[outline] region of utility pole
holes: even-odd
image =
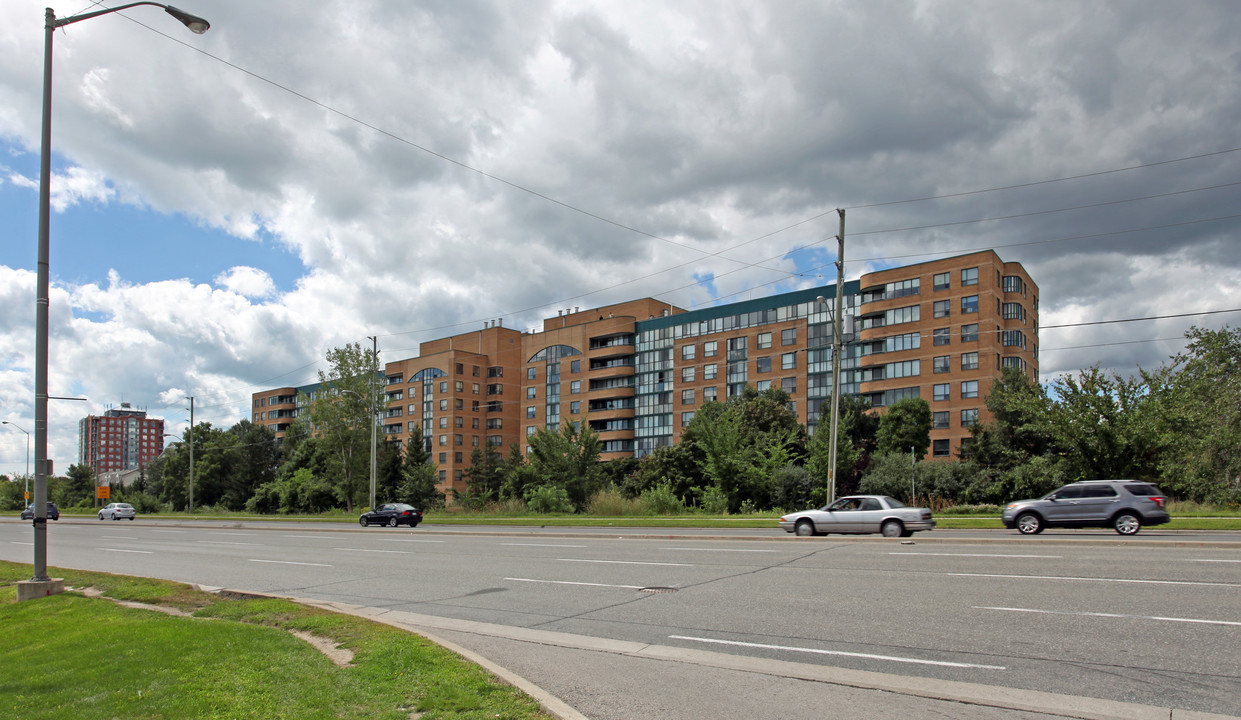
[[[190,413],[190,423],[188,432],[189,454],[189,514],[193,514],[194,500],[194,446],[193,439],[194,417],[194,396],[185,396],[190,402],[190,407],[188,409]]]
[[[370,454],[370,476],[369,495],[370,507],[373,511],[376,506],[376,483],[377,421],[375,404],[376,392],[374,385],[378,371],[378,359],[377,336],[367,336],[373,343],[372,366],[370,391],[371,426],[372,426]]]
[[[840,377],[842,358],[844,270],[845,218],[845,209],[838,209],[839,219],[839,232],[836,237],[838,241],[837,277],[833,318],[832,373],[832,409],[830,421],[830,452],[829,456],[830,472],[829,504],[835,500],[837,484],[837,449],[839,426],[839,411]]]

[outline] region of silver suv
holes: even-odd
[[[1067,485],[1039,499],[1011,502],[1003,509],[1002,520],[1006,528],[1016,528],[1023,534],[1038,534],[1048,527],[1113,527],[1120,535],[1134,535],[1145,525],[1157,525],[1167,523],[1170,519],[1165,507],[1166,499],[1159,489],[1148,483],[1132,480],[1090,480]]]

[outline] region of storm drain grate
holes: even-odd
[[[670,593],[677,592],[678,588],[672,587],[654,586],[652,587],[645,587],[640,589],[640,592],[649,593]]]

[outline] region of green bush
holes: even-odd
[[[545,485],[533,488],[527,488],[525,498],[530,511],[543,514],[560,513],[574,513],[574,507],[569,498],[567,491],[562,487],[550,485]]]
[[[641,501],[625,497],[623,493],[615,487],[609,487],[595,493],[588,502],[586,508],[587,514],[603,517],[615,517],[638,514],[643,510]]]
[[[703,514],[718,515],[727,515],[729,503],[728,498],[724,492],[719,488],[715,486],[711,486],[696,490],[699,496],[698,501],[698,508]]]
[[[648,513],[656,515],[675,515],[683,513],[685,509],[684,503],[673,491],[670,483],[664,482],[643,492],[641,496],[641,500]]]

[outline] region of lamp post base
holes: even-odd
[[[58,594],[64,592],[64,578],[53,578],[48,580],[41,580],[19,581],[17,585],[17,598],[19,602]]]

